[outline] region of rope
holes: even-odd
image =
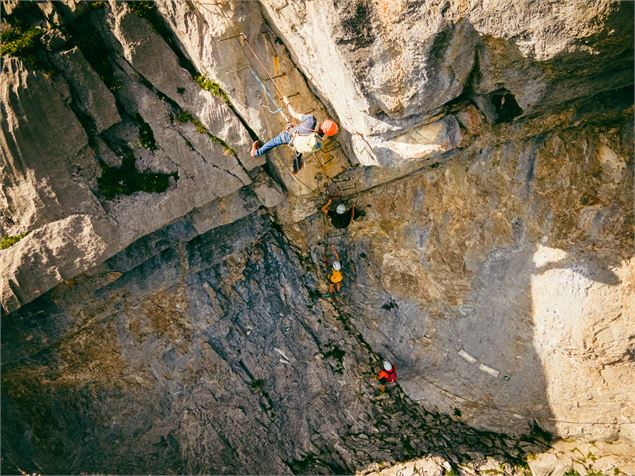
[[[246,36],[243,32],[239,32],[235,25],[231,23],[218,3],[212,3],[223,18],[234,35],[241,38],[252,54],[263,69],[271,82],[277,93],[281,97],[285,96],[278,87],[274,79],[269,73],[269,71],[250,44]],[[250,67],[252,73],[269,98],[272,103],[276,105],[277,109],[273,112],[268,106],[262,105],[272,114],[280,113],[286,122],[290,120],[282,108],[278,106],[276,99],[270,93],[265,85],[251,66]],[[289,171],[292,178],[301,184],[309,190],[313,189],[292,173],[291,168],[284,164],[283,167]],[[239,41],[240,47],[247,62],[250,63],[249,57],[241,41]],[[211,12],[204,2],[198,1],[197,3],[207,10]],[[265,115],[265,120],[270,131],[272,130]],[[319,167],[323,170],[323,164]],[[319,192],[319,182],[317,185]],[[307,163],[309,158],[306,159]]]
[[[284,95],[278,87],[275,82],[273,78],[269,73],[267,68],[264,64],[260,59],[249,43],[245,34],[241,32],[240,35],[243,39],[245,43],[256,59],[265,71],[266,73],[280,97],[283,97]]]
[[[276,102],[275,98],[271,95],[266,86],[261,80],[255,71],[251,68],[250,69],[252,73],[252,74],[256,80],[260,85],[266,94],[269,98],[271,102],[277,106],[277,110],[273,111],[267,106],[263,105],[271,114],[275,114],[280,112],[284,110],[276,104]]]

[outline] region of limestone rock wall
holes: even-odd
[[[20,243],[0,253],[2,273],[2,305],[6,311],[13,311],[62,281],[95,266],[144,235],[188,213],[252,185],[255,179],[263,202],[272,207],[282,199],[280,188],[249,159],[250,136],[240,119],[221,98],[200,87],[190,73],[179,64],[179,59],[147,17],[140,17],[124,4],[95,5],[54,3],[40,6],[17,4],[15,14],[37,19],[51,39],[38,53],[42,65],[36,68],[19,58],[4,57],[2,78],[2,186],[0,201],[3,205],[0,230],[7,235],[31,232]],[[144,182],[144,187],[121,192],[117,189],[127,180]],[[166,191],[145,192],[164,178]],[[83,238],[76,242],[67,238],[77,233]],[[98,178],[110,177],[104,188]]]
[[[372,347],[401,363],[401,384],[411,398],[449,414],[457,407],[469,423],[507,431],[529,427],[534,419],[550,431],[563,437],[583,434],[612,439],[623,437],[632,439],[633,345],[633,300],[632,171],[625,169],[633,142],[629,124],[622,129],[590,126],[573,130],[553,128],[522,139],[509,129],[510,141],[484,151],[479,143],[440,168],[426,169],[358,194],[353,201],[367,215],[343,234],[330,231],[319,216],[303,222],[297,237],[308,237],[307,247],[318,256],[329,251],[326,243],[338,247],[351,278],[347,293],[354,309],[365,317],[359,329]],[[482,370],[481,364],[496,370],[495,377]],[[461,357],[465,352],[478,362]],[[522,134],[531,126],[524,123]]]
[[[267,215],[258,213],[191,239],[191,224],[186,219],[147,236],[92,271],[50,292],[3,321],[3,439],[3,466],[12,470],[52,472],[133,473],[350,473],[375,461],[393,462],[422,454],[438,454],[447,464],[470,463],[477,465],[487,455],[511,467],[521,462],[521,443],[494,433],[476,431],[454,418],[427,412],[396,388],[391,399],[376,399],[373,370],[382,362],[355,329],[360,318],[348,312],[342,302],[323,300],[315,291],[320,279],[313,264],[295,252]],[[528,437],[522,444],[531,447],[539,445]]]
[[[14,472],[344,473],[377,471],[409,458],[427,458],[389,471],[526,474],[561,474],[574,462],[572,444],[601,452],[602,470],[614,471],[632,456],[634,371],[632,3],[615,1],[579,2],[296,1],[162,1],[154,2],[5,2],[11,24],[43,28],[30,57],[4,56],[1,88],[0,234],[30,234],[0,253],[2,316],[2,462]],[[248,157],[252,139],[268,140],[285,126],[279,95],[288,95],[296,110],[337,120],[342,131],[296,175],[290,174],[290,149],[280,148],[263,160]],[[363,213],[348,229],[336,230],[318,210],[330,195]],[[377,396],[374,377],[384,356],[398,363],[399,385],[387,398]],[[327,297],[326,275],[332,246],[341,254],[345,277],[343,294]],[[577,468],[593,472],[591,459]]]
[[[437,147],[446,151],[459,143],[450,130],[440,135],[425,133],[441,114],[449,112],[457,101],[476,101],[491,121],[504,120],[506,115],[526,115],[551,109],[564,102],[631,83],[632,6],[621,2],[604,1],[590,3],[584,0],[569,2],[500,2],[356,0],[338,2],[267,0],[262,2],[269,19],[293,47],[295,61],[334,110],[350,134],[356,157],[362,164],[392,166],[427,155]],[[583,57],[590,58],[581,69],[578,61]]]

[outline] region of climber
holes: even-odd
[[[333,201],[330,197],[328,201],[321,209],[322,213],[323,213],[331,218],[331,222],[335,228],[342,229],[348,227],[352,220],[357,219],[366,214],[356,210],[355,205],[351,206],[352,207],[346,211],[346,207],[343,203],[339,203],[334,210],[330,210]]]
[[[252,158],[263,155],[272,149],[283,144],[289,144],[294,150],[293,173],[296,175],[303,165],[302,160],[302,154],[309,154],[320,149],[322,145],[323,136],[329,137],[335,135],[338,131],[338,126],[334,121],[327,119],[318,125],[316,118],[310,114],[300,114],[295,111],[290,104],[288,98],[284,96],[283,101],[290,115],[301,123],[297,125],[287,124],[285,130],[261,146],[260,141],[255,141],[252,146],[251,155]]]
[[[378,373],[377,379],[380,383],[380,393],[384,393],[387,384],[389,389],[395,386],[397,378],[396,369],[396,365],[387,360],[384,360],[383,365],[383,369]]]
[[[334,246],[332,246],[332,250],[335,258],[335,260],[332,265],[333,272],[329,276],[329,294],[333,295],[336,289],[338,293],[341,292],[341,285],[343,278],[342,271],[341,273],[342,268],[339,256]]]

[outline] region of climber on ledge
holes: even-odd
[[[339,256],[334,246],[332,246],[332,250],[335,258],[335,260],[332,265],[333,272],[329,276],[329,294],[333,295],[336,289],[338,293],[341,292],[341,285],[343,278],[342,271],[341,273],[342,268]]]
[[[329,137],[335,135],[338,130],[338,126],[334,121],[327,119],[318,125],[316,118],[310,114],[300,114],[295,111],[290,104],[288,98],[284,96],[283,101],[289,113],[292,117],[301,122],[297,125],[287,124],[285,130],[261,146],[260,141],[255,141],[252,146],[251,153],[251,157],[254,158],[263,155],[272,149],[283,144],[288,144],[294,149],[293,172],[295,174],[303,167],[302,155],[313,153],[321,148],[323,137]]]
[[[329,198],[328,202],[321,208],[322,213],[328,216],[331,220],[332,225],[336,228],[341,229],[348,227],[352,220],[357,220],[366,214],[363,211],[359,212],[353,204],[349,210],[346,210],[346,206],[342,203],[339,203],[334,210],[330,208],[333,202],[332,198]]]
[[[389,389],[394,387],[396,383],[397,379],[396,369],[396,365],[387,360],[384,360],[383,365],[383,369],[378,373],[377,379],[380,383],[380,393],[383,394],[387,384]]]

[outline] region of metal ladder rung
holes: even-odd
[[[219,42],[228,40],[237,38],[242,36],[242,33],[240,34],[225,38],[221,38],[221,39],[215,41],[219,41]]]
[[[268,81],[276,79],[281,77],[286,76],[286,72],[283,72],[278,75],[263,79],[263,81]]]

